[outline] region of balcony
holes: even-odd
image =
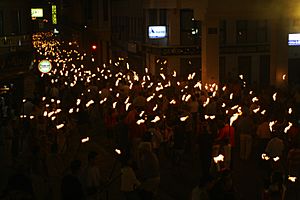
[[[0,37],[0,55],[12,52],[23,51],[31,51],[32,49],[32,40],[31,35],[27,34],[28,35],[22,35],[8,36]]]
[[[33,55],[32,39],[31,35],[27,34],[28,35],[22,35],[6,36],[0,37],[0,71],[1,75],[0,79],[4,78],[1,76],[9,74],[13,75],[16,74],[20,74],[20,72],[27,72],[32,61]]]
[[[201,54],[201,50],[200,46],[195,46],[197,45],[191,46],[162,46],[148,45],[144,45],[143,48],[144,51],[148,53],[154,54],[162,56],[176,56],[181,55],[196,56],[200,56]]]

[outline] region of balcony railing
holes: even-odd
[[[32,39],[31,35],[27,34],[26,35],[22,35],[6,36],[0,37],[0,48],[7,48],[16,47],[31,46],[32,44]]]

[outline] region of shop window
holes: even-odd
[[[166,25],[167,23],[167,9],[160,9],[159,12],[159,16],[160,24],[158,25]]]
[[[246,20],[238,20],[236,23],[236,39],[237,43],[245,43],[247,42],[248,26],[248,21]]]
[[[149,25],[157,25],[157,10],[155,9],[149,9],[148,15]]]
[[[4,35],[4,20],[3,11],[0,11],[0,35]]]
[[[226,32],[227,25],[226,20],[221,20],[220,23],[219,32],[219,36],[220,44],[225,44],[226,42],[227,34],[227,30]]]
[[[187,9],[182,9],[180,12],[180,33],[181,45],[200,45],[200,38],[201,30],[201,26],[199,21],[194,19],[194,15],[193,10]]]
[[[104,21],[108,21],[108,20],[109,16],[108,18],[109,14],[109,5],[108,0],[103,0],[103,19]]]
[[[257,31],[256,29],[257,37],[257,42],[260,43],[264,43],[268,41],[267,37],[268,33],[268,27],[267,20],[259,20],[261,21],[257,21]]]

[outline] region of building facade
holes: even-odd
[[[184,78],[190,73],[195,72],[205,82],[219,82],[224,83],[242,74],[246,82],[262,86],[270,84],[279,85],[287,82],[299,84],[300,80],[296,74],[300,74],[298,65],[299,61],[299,46],[288,46],[288,34],[300,32],[299,17],[300,3],[294,0],[286,2],[281,0],[261,1],[243,1],[231,0],[227,1],[215,0],[147,0],[141,1],[121,0],[114,0],[112,4],[112,42],[118,41],[116,52],[120,52],[129,58],[136,55],[143,64],[150,68],[152,74],[158,74],[160,69],[165,66],[170,73],[176,69]],[[166,26],[166,37],[160,38],[149,38],[149,31],[151,26]],[[143,31],[135,19],[141,18]],[[135,33],[136,37],[130,37],[131,33]]]
[[[88,51],[93,54],[99,64],[107,63],[110,57],[110,48],[111,32],[110,34],[111,26],[110,1],[108,0],[62,0],[60,4],[60,12],[61,24],[60,28],[65,36],[71,39],[78,41],[83,49]]]
[[[111,0],[111,28],[112,56],[113,58],[126,57],[128,58],[129,63],[131,63],[133,69],[140,72],[144,70],[143,67],[145,66],[144,59],[145,56],[143,51],[142,46],[145,40],[144,27],[144,18],[143,1],[127,0]]]
[[[29,70],[28,68],[31,63],[32,59],[32,41],[31,32],[32,28],[31,19],[30,2],[25,0],[24,1],[10,0],[2,0],[0,3],[0,69],[1,77],[4,77],[10,74],[13,74],[17,72]]]
[[[26,72],[28,72],[32,62],[33,58],[32,35],[32,30],[30,1],[26,0],[19,1],[17,0],[1,0],[0,3],[0,120],[11,115],[8,111],[14,108],[18,108],[24,95],[24,91],[26,86],[25,77]]]

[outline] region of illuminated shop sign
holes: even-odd
[[[56,5],[52,5],[52,22],[53,24],[57,24],[57,9]]]
[[[41,8],[31,8],[31,16],[32,18],[36,18],[43,17],[43,9]]]
[[[39,62],[38,67],[39,71],[42,73],[49,73],[51,71],[52,67],[52,65],[50,61],[46,60],[43,60]]]
[[[288,45],[291,46],[300,46],[300,33],[295,33],[293,34],[289,34],[288,37]]]
[[[156,39],[163,38],[167,37],[167,30],[166,26],[149,26],[148,29],[148,35],[150,39]]]

